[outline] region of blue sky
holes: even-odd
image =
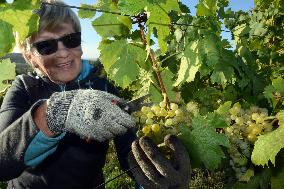
[[[101,39],[92,27],[91,22],[91,20],[87,19],[81,19],[82,31],[82,40],[83,54],[83,58],[91,59],[95,59],[99,57],[99,55],[98,46]],[[233,10],[247,10],[251,9],[254,5],[253,0],[230,0],[230,4],[229,7]],[[96,3],[96,0],[65,0],[63,1],[69,5],[79,6],[81,3],[88,4],[92,4]],[[195,15],[195,7],[194,7],[198,2],[198,0],[180,0],[190,8],[192,14]],[[225,38],[230,39],[230,33],[223,32],[221,37]]]

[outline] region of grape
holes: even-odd
[[[176,115],[175,110],[170,110],[167,112],[167,116],[170,117],[174,117]]]
[[[258,116],[255,121],[257,122],[255,123],[264,123],[264,118],[260,116]]]
[[[144,123],[151,125],[149,124],[153,124],[153,119],[149,118],[145,120],[147,121]]]
[[[242,109],[241,104],[234,104],[232,108],[230,108],[227,114],[226,121],[229,125],[224,131],[230,142],[230,147],[228,151],[230,159],[230,165],[234,171],[236,178],[241,179],[247,171],[248,164],[251,164],[250,157],[251,159],[251,154],[253,149],[253,145],[257,139],[258,136],[267,132],[271,132],[273,130],[272,123],[268,121],[268,109],[260,108],[256,106],[252,106],[248,109]]]
[[[235,121],[237,124],[242,125],[244,123],[244,119],[241,117],[237,117],[235,120]]]
[[[148,112],[146,116],[148,116],[146,117],[151,119],[155,116],[153,112],[151,111],[152,112]]]
[[[170,103],[170,104],[169,108],[164,101],[157,104],[154,104],[150,107],[143,106],[140,111],[136,112],[132,114],[136,118],[139,129],[140,132],[136,132],[140,135],[138,136],[145,135],[146,135],[152,138],[158,146],[159,142],[164,142],[159,139],[163,139],[167,134],[179,134],[180,132],[179,124],[182,122],[186,123],[184,124],[189,124],[190,122],[189,120],[185,121],[186,119],[184,109],[180,108],[178,104],[174,103]]]
[[[233,107],[229,110],[229,113],[236,116],[240,111],[240,107],[235,106]]]
[[[247,139],[251,142],[255,142],[257,138],[255,134],[249,134],[247,137]]]
[[[161,108],[165,108],[166,106],[166,102],[163,101],[159,103],[159,105]]]
[[[149,107],[144,106],[141,108],[141,112],[145,114],[147,114],[149,111]]]
[[[198,113],[199,111],[198,104],[196,102],[190,101],[192,102],[188,102],[186,106],[186,110],[189,112],[194,114],[194,115]]]
[[[173,103],[171,103],[170,106],[171,110],[175,110],[174,111],[178,109],[179,108],[177,104]]]
[[[231,117],[230,115],[231,120],[235,120],[236,118],[236,116],[232,114]]]
[[[259,114],[257,113],[253,113],[251,116],[254,121],[255,119],[255,121],[259,118]]]
[[[160,106],[158,105],[154,105],[150,108],[153,112],[157,112],[160,111]]]
[[[147,126],[146,126],[142,128],[142,132],[147,135],[149,132],[150,134],[151,128],[152,127]]]
[[[170,118],[165,121],[165,126],[169,126],[173,125],[173,119]]]
[[[175,110],[176,117],[177,116],[183,116],[183,111],[180,109],[179,109]]]
[[[157,115],[161,117],[163,117],[167,116],[167,110],[163,108],[161,108]]]
[[[154,124],[151,126],[151,130],[156,133],[160,131],[160,125],[158,124]]]
[[[261,128],[256,126],[257,127],[254,127],[250,133],[253,135],[259,135],[261,133],[262,129]]]

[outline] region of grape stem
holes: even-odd
[[[154,71],[155,71],[157,78],[159,82],[161,92],[164,99],[162,100],[165,102],[166,102],[168,109],[170,106],[170,104],[168,96],[165,88],[164,85],[160,72],[158,67],[156,58],[155,58],[153,50],[150,47],[149,52],[149,53],[153,66],[152,66]],[[144,27],[141,22],[140,23],[138,19],[138,25],[140,29],[141,37],[144,45],[147,46],[147,41],[145,35]]]

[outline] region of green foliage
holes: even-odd
[[[123,88],[128,87],[131,83],[137,79],[139,72],[139,67],[137,63],[145,61],[145,55],[146,55],[145,51],[141,48],[132,44],[130,44],[125,40],[118,40],[116,41],[105,41],[101,42],[99,49],[101,50],[100,58],[108,75],[110,79],[114,80],[116,84]]]
[[[257,141],[256,141],[254,149],[251,156],[251,159],[254,164],[263,166],[268,165],[269,161],[275,166],[275,158],[278,152],[283,148],[284,148],[284,127],[283,123],[284,117],[284,113],[283,111],[278,113],[279,118],[280,122],[279,124],[280,126],[275,130],[265,135],[261,136],[259,136]]]
[[[4,182],[0,182],[0,189],[6,189],[7,185],[8,184]]]
[[[15,68],[15,63],[11,63],[10,59],[5,59],[1,61],[0,62],[0,91],[5,91],[6,88],[10,85],[10,81],[14,79],[16,75]]]
[[[191,158],[191,162],[194,166],[198,167],[203,163],[207,169],[212,170],[217,169],[220,165],[222,158],[226,158],[221,146],[229,147],[229,142],[225,135],[220,133],[216,133],[216,128],[223,128],[227,126],[223,119],[218,115],[214,113],[211,113],[206,116],[197,116],[193,118],[192,123],[192,130],[186,127],[182,128],[181,134],[179,137],[183,142],[188,150],[189,154]]]
[[[14,42],[14,38],[12,28],[12,26],[8,23],[0,19],[0,56],[6,55],[4,54],[13,50],[12,49]]]
[[[132,24],[130,18],[125,16],[120,16],[108,13],[103,13],[100,17],[96,18],[92,23],[93,26],[98,34],[104,38],[119,36],[123,36],[129,34]]]
[[[283,102],[284,90],[284,82],[283,78],[279,77],[273,80],[272,79],[272,84],[266,87],[264,93],[265,97],[267,98],[272,105],[272,107],[276,110],[283,109],[284,101]]]
[[[82,18],[92,18],[96,15],[96,11],[92,10],[85,10],[88,9],[96,9],[94,8],[96,7],[92,6],[85,4],[84,4],[79,5],[83,8],[84,8],[86,9],[82,9],[78,10],[78,16]]]
[[[119,188],[128,189],[133,189],[134,187],[134,183],[132,179],[125,173],[126,174],[121,175],[122,174],[122,170],[120,168],[119,162],[116,155],[115,150],[114,143],[113,145],[112,141],[109,149],[107,155],[106,163],[103,170],[105,178],[105,184],[106,182],[105,188],[110,189],[115,189]],[[111,180],[116,177],[117,179]],[[122,176],[117,177],[119,175],[120,175]]]
[[[17,32],[18,36],[20,40],[24,40],[28,36],[37,30],[38,16],[32,13],[32,10],[36,9],[39,5],[39,0],[22,0],[20,1],[14,1],[12,4],[6,3],[0,5],[0,42],[0,57],[7,53],[12,51],[13,47],[14,47],[15,43],[13,32]]]

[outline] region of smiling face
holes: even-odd
[[[58,41],[58,47],[57,51],[51,54],[47,55],[42,55],[35,49],[37,48],[32,48],[30,52],[26,56],[33,67],[38,69],[47,77],[52,81],[59,84],[66,83],[73,80],[77,77],[81,70],[81,63],[82,49],[80,44],[78,47],[73,48],[69,48],[65,47],[62,41]],[[44,30],[40,32],[33,38],[32,43],[34,43],[53,39],[57,39],[61,37],[75,32],[72,22],[64,22],[55,28],[48,30]]]

